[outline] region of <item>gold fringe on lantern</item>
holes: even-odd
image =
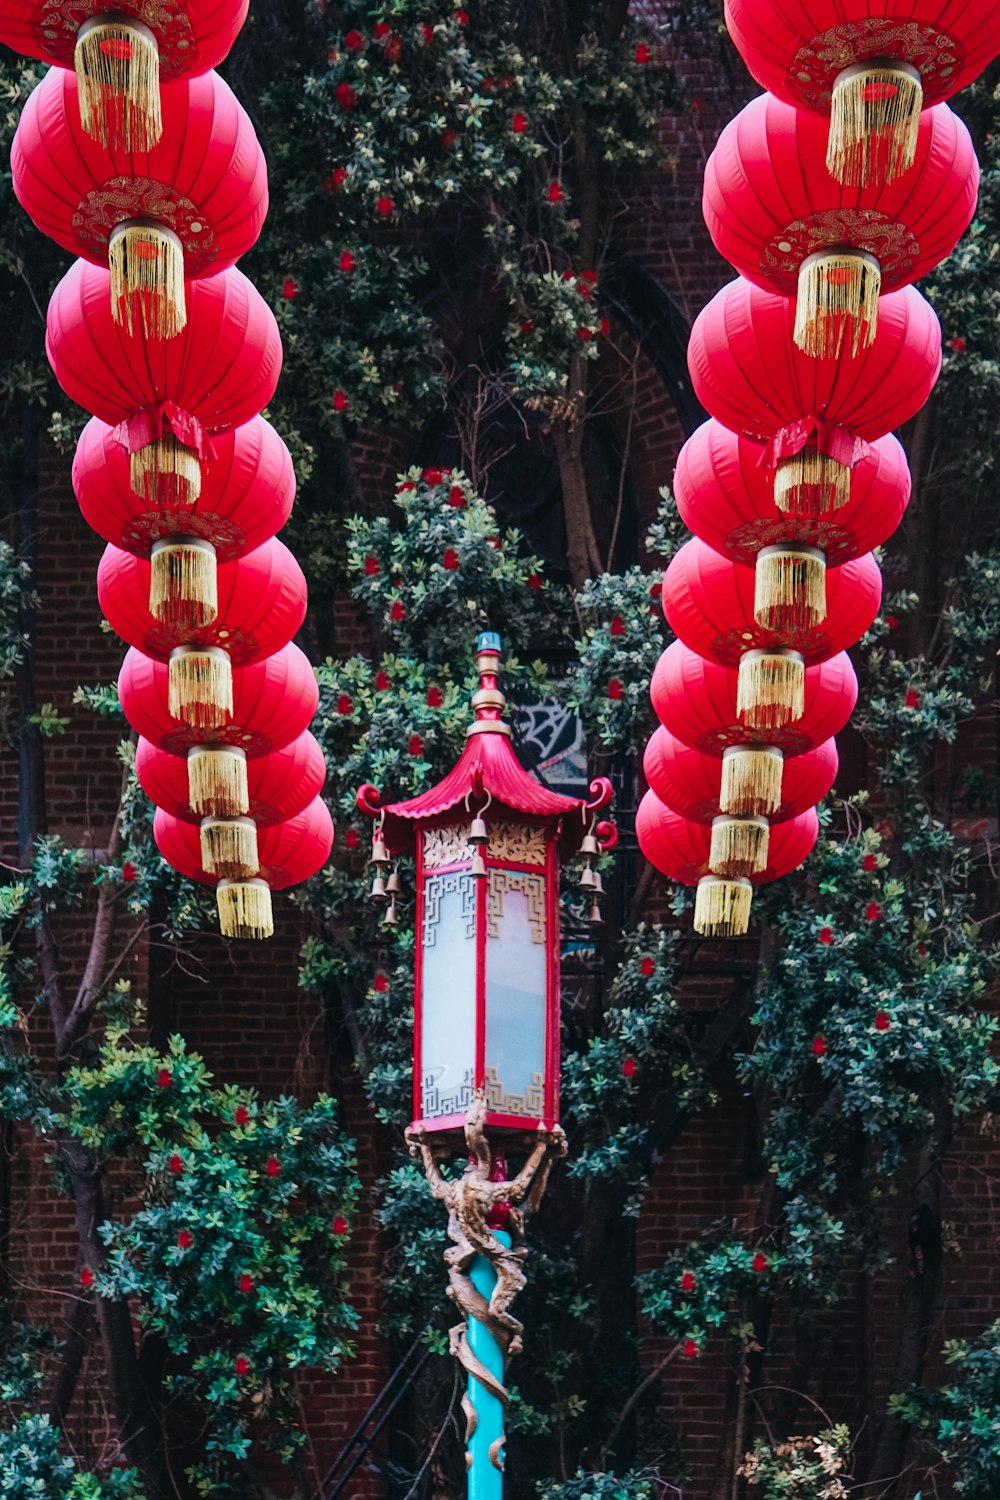
[[[112,314],[116,322],[126,326],[130,334],[135,331],[135,312],[138,307],[142,331],[147,338],[166,339],[174,337],[186,326],[187,318],[184,279],[184,257],[181,241],[170,229],[151,221],[135,220],[117,225],[112,231],[109,243],[109,261]]]
[[[80,26],[75,47],[75,65],[81,121],[84,131],[105,146],[144,154],[159,142],[163,132],[161,109],[158,44],[152,31],[133,17],[116,15],[94,18]]]
[[[187,756],[189,805],[200,816],[239,817],[249,811],[248,777],[246,752],[240,748],[209,744],[190,747]]]
[[[188,630],[194,630],[212,624],[218,613],[216,549],[209,542],[193,537],[179,536],[155,542],[151,550],[150,611],[158,621]]]
[[[231,662],[227,652],[217,647],[180,646],[172,651],[169,659],[168,706],[171,715],[194,727],[219,727],[231,717],[233,709],[233,687]]]
[[[741,818],[722,816],[713,819],[711,830],[710,863],[713,872],[728,877],[741,877],[763,872],[767,865],[770,825],[765,817]]]
[[[763,547],[757,554],[755,573],[755,618],[762,627],[775,631],[816,626],[826,618],[826,562],[824,553],[818,549],[798,544],[786,543]]]
[[[790,650],[751,650],[741,658],[738,675],[737,711],[740,721],[753,729],[770,730],[779,728],[801,717],[804,712],[804,662],[800,653]]]
[[[796,345],[811,358],[838,358],[847,342],[853,357],[873,344],[876,331],[881,280],[880,264],[873,256],[852,250],[832,249],[810,255],[802,262],[799,272],[794,335]]]
[[[743,816],[759,816],[776,813],[781,805],[784,756],[780,747],[763,745],[729,746],[723,754],[720,806],[723,812]]]
[[[787,514],[808,515],[819,515],[835,510],[847,503],[850,497],[852,474],[851,468],[828,455],[819,453],[814,446],[807,446],[798,453],[780,462],[775,472],[774,498],[777,508]]]
[[[130,481],[132,490],[140,497],[166,506],[186,506],[195,504],[201,493],[201,465],[198,453],[179,442],[172,432],[130,453]]]
[[[914,166],[923,100],[922,78],[915,68],[896,60],[852,65],[841,72],[834,81],[831,102],[831,121],[826,165],[834,179],[845,185],[860,186],[893,181]]]
[[[726,879],[709,874],[698,881],[694,915],[694,930],[703,936],[725,938],[745,935],[748,930],[752,901],[752,886],[747,879]]]
[[[237,881],[222,880],[217,887],[217,903],[222,934],[230,938],[253,940],[272,938],[274,930],[270,889],[264,880],[258,879]]]
[[[227,879],[238,880],[255,876],[259,868],[259,861],[256,823],[245,817],[226,819],[209,817],[202,820],[200,828],[200,842],[202,862],[205,872]]]

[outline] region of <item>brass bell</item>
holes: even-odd
[[[394,868],[386,884],[386,891],[392,898],[402,893],[402,885],[398,874],[398,870]]]
[[[595,894],[588,916],[588,922],[595,927],[603,925],[603,919],[598,899]]]
[[[488,832],[486,823],[481,815],[477,815],[472,821],[469,836],[469,842],[475,845],[485,845],[488,841]]]
[[[597,880],[597,876],[588,862],[581,874],[579,881],[579,888],[589,890],[594,888]]]
[[[391,927],[398,925],[398,919],[394,897],[390,902],[383,919],[384,925]]]
[[[471,873],[474,878],[485,878],[487,871],[486,865],[482,854],[481,847],[477,845],[474,851],[471,867]]]
[[[379,833],[373,837],[371,857],[371,863],[379,867],[388,866],[390,862],[389,856],[385,845]]]
[[[592,879],[590,885],[595,898],[604,894],[603,882],[599,871],[591,870]]]
[[[388,900],[388,893],[380,871],[377,871],[372,883],[370,894],[370,899],[377,902]]]
[[[580,848],[580,853],[585,856],[590,857],[596,856],[600,850],[596,839],[593,833],[587,833],[582,841]]]

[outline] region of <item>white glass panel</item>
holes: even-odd
[[[488,1107],[494,1111],[538,1118],[544,1116],[547,951],[546,942],[545,876],[492,869],[489,874],[488,929],[486,967],[487,986],[486,1065]]]
[[[435,1118],[465,1110],[471,1101],[475,1059],[475,979],[474,884],[469,873],[453,873],[425,878],[423,949],[421,1093],[423,1118]]]

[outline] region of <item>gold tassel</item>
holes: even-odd
[[[745,816],[771,815],[779,810],[781,802],[784,757],[780,747],[763,745],[729,746],[723,753],[720,805],[722,812]]]
[[[834,81],[831,102],[831,121],[826,165],[833,178],[844,185],[859,186],[891,182],[914,166],[923,100],[922,78],[914,67],[899,61],[881,61],[852,65],[841,72]]]
[[[227,652],[217,647],[180,646],[172,651],[169,659],[168,706],[171,715],[194,727],[217,727],[227,722],[233,711],[233,687],[231,662]]]
[[[142,331],[146,337],[162,340],[175,337],[187,324],[184,278],[184,258],[181,240],[170,230],[154,221],[134,220],[119,224],[112,230],[109,243],[112,315],[116,322],[125,326],[130,334],[135,333],[135,309],[139,309]]]
[[[226,819],[207,817],[200,824],[200,842],[202,862],[205,872],[227,879],[238,880],[255,876],[259,868],[259,860],[256,823],[245,817]]]
[[[754,617],[762,627],[774,631],[814,627],[826,619],[826,562],[824,553],[818,549],[794,543],[783,543],[762,548],[756,555]]]
[[[193,506],[201,494],[201,463],[197,453],[184,445],[171,432],[130,454],[130,481],[132,490],[140,497],[166,507]]]
[[[713,819],[711,831],[710,862],[713,873],[730,877],[742,877],[764,872],[767,865],[770,825],[765,817],[741,818],[722,816]]]
[[[808,445],[798,453],[780,462],[775,473],[774,498],[777,508],[787,514],[814,515],[828,513],[846,504],[851,495],[852,468],[829,455],[819,453],[814,446]]]
[[[847,341],[853,356],[873,345],[876,331],[881,280],[880,264],[873,256],[854,250],[832,249],[810,255],[803,261],[799,272],[794,335],[795,344],[808,356],[819,359],[838,359]]]
[[[737,711],[740,721],[753,729],[774,730],[801,718],[804,712],[804,663],[801,654],[791,650],[777,649],[773,651],[751,650],[741,658],[738,675]]]
[[[246,752],[240,748],[209,744],[190,747],[187,756],[189,806],[201,816],[238,817],[249,812],[248,780]]]
[[[87,20],[79,29],[75,49],[75,65],[81,123],[84,131],[105,147],[145,154],[160,141],[163,131],[161,109],[158,44],[152,31],[133,17],[118,15]]]
[[[222,880],[217,887],[217,903],[222,934],[230,938],[253,940],[272,938],[274,930],[270,889],[263,879],[236,881]]]
[[[694,930],[703,936],[728,938],[745,935],[748,930],[752,901],[752,886],[747,879],[725,879],[709,874],[698,881],[694,915]]]
[[[218,614],[217,571],[215,547],[210,543],[194,537],[178,536],[153,543],[151,555],[150,611],[158,621],[187,630],[196,630],[211,624]]]

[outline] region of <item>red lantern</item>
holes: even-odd
[[[913,286],[883,297],[873,347],[855,357],[845,350],[837,359],[813,359],[794,345],[792,302],[738,279],[720,290],[694,321],[687,359],[696,395],[711,415],[726,427],[768,444],[765,464],[776,469],[774,497],[779,509],[829,508],[848,501],[852,470],[866,452],[865,443],[884,436],[914,415],[929,397],[942,363],[940,325],[931,306]]]
[[[274,315],[250,281],[236,268],[187,285],[190,322],[181,334],[170,340],[149,339],[114,322],[110,311],[108,271],[78,260],[57,285],[48,308],[46,350],[56,378],[72,400],[117,430],[115,436],[131,455],[132,488],[150,497],[161,494],[161,474],[166,494],[192,501],[200,492],[201,460],[214,457],[209,434],[247,423],[265,407],[275,392],[281,368],[281,340]]]
[[[730,561],[694,537],[678,551],[664,574],[662,599],[665,616],[676,636],[691,649],[722,665],[739,667],[738,716],[755,729],[777,727],[801,717],[803,711],[805,665],[817,665],[857,641],[876,619],[881,599],[881,573],[871,553],[826,574],[815,560],[823,555],[796,554],[785,547],[773,549],[776,564],[788,559],[790,571],[803,563],[819,576],[807,578],[803,591],[825,592],[825,610],[800,623],[786,619],[778,629],[760,622],[772,618],[771,600],[786,586],[777,568],[772,595],[762,594],[760,561],[756,573]],[[787,588],[789,596],[798,585],[793,577]]]
[[[5,0],[0,21],[0,41],[17,52],[76,72],[79,90],[79,109],[88,132],[117,148],[144,150],[158,142],[163,128],[159,83],[206,72],[224,60],[244,23],[250,0],[186,0],[181,4],[150,0],[116,0],[112,8],[103,0]]]
[[[273,935],[271,892],[295,886],[312,877],[327,863],[333,846],[334,829],[330,811],[318,796],[296,817],[259,831],[256,837],[257,869],[246,873],[221,874],[224,865],[209,873],[203,865],[200,830],[158,808],[154,818],[154,838],[162,856],[187,878],[216,887],[222,935],[233,938],[260,939]]]
[[[695,930],[705,936],[727,937],[743,935],[748,929],[753,885],[771,881],[793,872],[808,856],[818,839],[818,818],[814,807],[770,830],[766,868],[749,875],[719,875],[712,867],[712,829],[671,812],[650,790],[646,792],[636,813],[636,833],[642,854],[667,878],[697,887],[694,921]]]
[[[824,162],[828,130],[822,118],[765,94],[752,101],[724,130],[706,168],[702,211],[718,251],[747,279],[764,288],[797,299],[794,340],[807,355],[832,359],[844,348],[869,348],[875,336],[880,295],[915,281],[947,258],[968,226],[975,208],[979,182],[978,166],[969,131],[945,104],[925,112],[920,119],[914,172],[889,183],[847,188],[831,179]]]
[[[50,71],[26,102],[11,149],[11,169],[16,197],[38,228],[63,248],[109,269],[110,314],[131,330],[135,324],[157,339],[175,335],[186,325],[185,281],[209,276],[229,267],[257,241],[268,207],[266,163],[248,117],[223,79],[212,72],[162,88],[163,140],[147,152],[126,152],[105,147],[82,130],[76,82],[63,68]]]
[[[787,821],[823,800],[833,787],[839,763],[835,740],[825,740],[814,749],[785,760],[780,750],[767,747],[777,766],[777,797],[753,795],[734,798],[727,794],[727,774],[733,757],[741,753],[738,747],[726,751],[723,758],[684,744],[662,724],[652,735],[644,751],[643,768],[649,786],[669,809],[695,822],[708,823],[725,814],[747,817],[767,817],[772,825]]]
[[[683,524],[707,544],[743,566],[754,566],[760,550],[788,540],[821,550],[830,569],[878,547],[892,535],[901,521],[910,497],[910,475],[903,447],[892,434],[876,441],[854,470],[849,500],[836,511],[786,513],[774,501],[774,471],[763,464],[763,446],[710,420],[697,429],[680,451],[672,489]]]
[[[780,98],[832,117],[827,162],[832,176],[848,184],[879,177],[891,179],[913,166],[921,108],[950,97],[971,82],[1000,50],[1000,2],[993,0],[910,0],[902,7],[893,0],[726,0],[726,20],[731,35],[757,82]]]
[[[137,493],[131,488],[129,457],[109,426],[94,418],[85,427],[78,444],[72,470],[74,490],[84,519],[102,538],[140,557],[148,557],[155,542],[187,535],[211,544],[219,563],[230,562],[261,545],[280,530],[289,518],[295,497],[295,477],[288,449],[273,427],[263,417],[255,417],[244,425],[218,433],[212,440],[215,456],[204,468],[200,495],[188,505],[175,495],[165,503]]]
[[[232,710],[232,665],[244,666],[276,652],[292,638],[305,618],[307,599],[306,581],[292,553],[275,537],[249,554],[218,569],[218,612],[208,624],[180,618],[159,618],[150,610],[151,588],[154,605],[171,596],[158,580],[157,566],[111,545],[105,550],[97,575],[98,600],[112,627],[122,639],[152,657],[169,662],[169,702],[172,714],[191,724],[210,727],[225,722]],[[168,568],[198,567],[200,542],[181,547],[165,543]]]
[[[144,791],[155,804],[183,821],[199,825],[203,818],[248,816],[260,827],[267,827],[295,816],[321,792],[326,777],[326,766],[320,746],[312,734],[306,731],[284,748],[255,758],[247,763],[248,798],[244,804],[235,806],[216,796],[209,796],[207,801],[195,804],[192,799],[188,770],[188,758],[163,751],[144,738],[139,737],[135,761],[136,775]]]

